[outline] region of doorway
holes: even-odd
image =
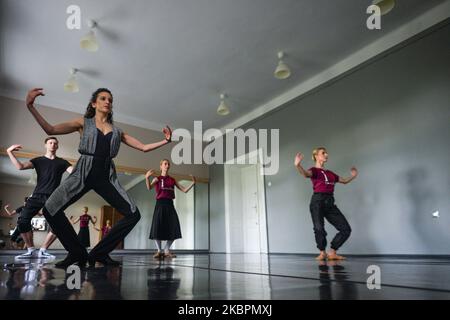
[[[234,159],[233,164],[225,164],[225,217],[226,239],[226,253],[268,253],[266,215],[264,181],[264,177],[261,173],[262,167],[262,163],[259,156],[260,152],[256,151],[242,156],[247,159],[246,164],[239,164],[244,162],[242,157]]]
[[[101,231],[104,226],[106,226],[108,219],[110,222],[112,227],[120,220],[123,218],[123,215],[114,208],[110,206],[102,206],[101,208],[100,225],[100,229]],[[123,249],[124,247],[123,241],[121,241],[117,246],[115,249]],[[99,234],[99,242],[102,238],[102,232],[100,231]]]

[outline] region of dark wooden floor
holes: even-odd
[[[316,262],[313,257],[298,255],[222,254],[179,254],[177,258],[160,262],[153,259],[151,253],[123,253],[111,256],[123,262],[122,267],[111,267],[80,270],[80,289],[71,289],[67,282],[77,285],[70,273],[54,267],[54,261],[49,263],[36,259],[15,262],[12,254],[0,253],[0,300],[27,300],[64,299],[103,300],[118,299],[157,300],[161,299],[206,300],[269,300],[369,299],[450,299],[450,259],[431,259],[376,257],[351,257],[343,262]],[[381,279],[381,288],[370,290],[367,285],[369,265],[379,267]],[[58,253],[56,261],[64,257],[64,254]]]

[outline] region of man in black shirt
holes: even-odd
[[[37,183],[32,195],[28,198],[24,207],[18,219],[18,229],[27,246],[27,252],[16,257],[20,259],[35,257],[37,253],[33,241],[33,236],[32,232],[31,219],[43,208],[46,201],[51,194],[60,184],[62,176],[66,171],[71,173],[73,168],[69,162],[56,156],[56,152],[58,148],[58,140],[54,137],[49,137],[45,139],[46,155],[34,158],[27,162],[23,163],[18,160],[14,154],[14,151],[18,151],[23,147],[20,145],[13,145],[6,150],[10,159],[17,169],[22,170],[35,169],[37,174]],[[46,258],[46,251],[44,246],[38,253],[39,257]]]

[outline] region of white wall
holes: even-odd
[[[173,246],[174,249],[193,249],[194,247],[194,193],[195,185],[188,193],[184,193],[176,188],[175,191],[175,196],[174,205],[178,214],[182,235],[182,239],[176,240]],[[191,182],[190,181],[180,180],[179,183],[184,186],[189,186]]]

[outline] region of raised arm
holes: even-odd
[[[192,182],[188,187],[184,187],[181,185],[176,181],[175,182],[176,187],[183,192],[186,193],[195,185],[196,181],[195,177],[191,175],[190,174],[192,181]]]
[[[299,153],[297,153],[295,157],[294,164],[300,174],[306,178],[308,178],[312,177],[312,174],[311,170],[306,170],[302,167],[301,162],[303,159],[304,158],[303,154]]]
[[[92,216],[90,220],[93,225],[94,229],[98,231],[102,231],[100,229],[96,227],[97,218],[95,215],[93,218]]]
[[[148,152],[159,148],[162,146],[167,144],[171,142],[172,133],[171,129],[167,126],[162,130],[165,136],[165,139],[161,141],[155,143],[147,144],[142,143],[142,142],[126,133],[122,133],[122,142],[123,142],[127,145],[133,148],[144,152]]]
[[[34,104],[36,97],[45,95],[42,88],[34,88],[28,92],[26,99],[26,104],[29,110],[43,130],[49,135],[59,135],[71,133],[77,131],[81,133],[83,126],[83,119],[82,117],[66,122],[55,125],[49,124],[44,118],[37,110],[34,106]]]
[[[150,179],[152,175],[153,177],[156,172],[152,169],[148,171],[147,172],[145,176],[146,184],[148,190],[151,190],[153,187],[157,182],[157,178],[154,178],[150,183]]]
[[[16,214],[16,210],[13,210],[11,213],[10,209],[9,211],[10,207],[8,203],[4,208],[6,213],[8,214],[6,215],[12,216]]]
[[[71,224],[75,224],[79,222],[80,218],[81,217],[77,217],[74,222],[73,220],[73,216],[72,216],[68,219],[73,223]]]
[[[351,170],[351,177],[346,178],[340,177],[339,178],[339,183],[346,184],[350,183],[350,182],[356,178],[358,174],[358,169],[357,171],[356,167],[352,167]]]
[[[11,161],[17,169],[22,170],[33,169],[34,167],[34,165],[29,161],[23,163],[17,159],[14,153],[14,151],[18,151],[23,148],[22,147],[22,146],[18,144],[16,144],[11,146],[7,149],[7,153]]]

